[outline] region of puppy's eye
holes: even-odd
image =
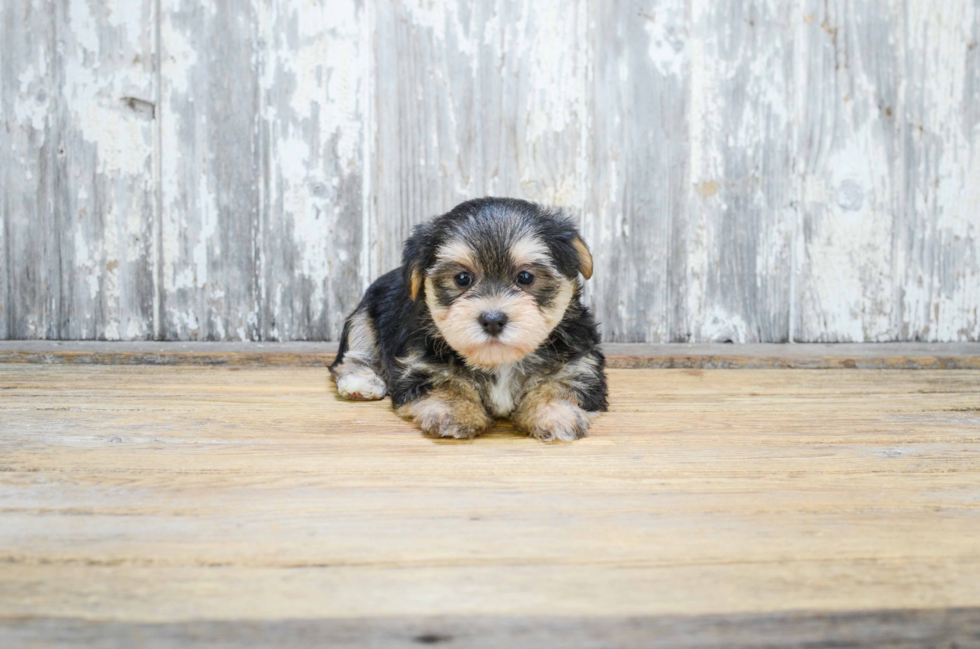
[[[519,285],[526,286],[530,286],[534,282],[535,276],[525,270],[517,275],[516,281]]]
[[[458,274],[454,277],[454,281],[457,286],[461,288],[465,288],[471,285],[472,281],[473,281],[472,277],[469,273],[463,272]]]

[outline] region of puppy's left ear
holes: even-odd
[[[412,301],[417,300],[422,288],[424,280],[422,271],[417,268],[412,268],[409,280],[409,291]]]
[[[586,280],[590,279],[593,273],[593,262],[591,254],[588,247],[580,237],[576,236],[572,243],[572,245],[576,252],[578,259],[578,269]]]
[[[427,263],[426,259],[429,239],[431,235],[431,224],[423,223],[414,228],[411,235],[404,245],[402,255],[402,267],[403,279],[412,301],[416,301],[422,291],[424,280],[424,273]]]

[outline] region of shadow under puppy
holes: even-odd
[[[495,417],[509,417],[517,428],[538,439],[570,441],[587,435],[592,417],[607,409],[607,387],[598,331],[592,315],[582,303],[578,275],[591,278],[593,259],[571,221],[560,213],[523,200],[487,198],[462,203],[448,213],[415,228],[403,248],[403,266],[382,276],[369,288],[359,306],[346,320],[336,361],[329,367],[343,399],[374,400],[389,394],[399,414],[412,417],[429,436],[470,439],[493,425]]]

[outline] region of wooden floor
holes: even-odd
[[[349,403],[339,400],[321,367],[108,366],[0,364],[0,646],[315,646],[651,646],[779,646],[783,645],[974,646],[980,641],[980,372],[968,370],[611,370],[612,411],[598,419],[591,437],[572,444],[543,444],[517,436],[505,424],[474,442],[431,441],[393,414],[388,403]]]

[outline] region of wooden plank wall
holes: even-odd
[[[977,341],[980,330],[980,0],[748,0],[731,4],[704,0],[25,0],[0,4],[0,339],[335,340],[343,318],[372,279],[398,263],[400,243],[413,225],[475,195],[509,195],[565,205],[596,252],[596,275],[586,290],[609,341]]]

